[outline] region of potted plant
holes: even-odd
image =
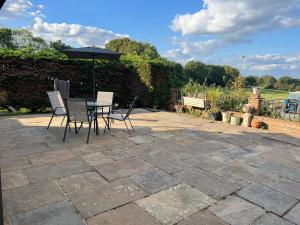
[[[241,118],[238,116],[231,116],[230,124],[231,122],[231,124],[236,126],[240,125],[241,121]]]
[[[232,117],[232,112],[222,112],[222,121],[226,123],[230,123],[231,115]]]
[[[262,122],[262,121],[254,119],[253,121],[252,119],[251,126],[258,129],[260,129],[261,128],[263,123]]]

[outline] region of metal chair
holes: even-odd
[[[133,132],[135,132],[134,128],[133,127],[132,123],[129,117],[132,111],[134,106],[137,99],[137,97],[135,97],[129,106],[128,110],[126,114],[127,115],[122,115],[124,114],[120,112],[116,113],[112,113],[107,116],[108,122],[109,125],[109,121],[112,120],[123,121],[130,136],[132,136],[131,135],[130,131],[126,122],[126,120],[128,120],[132,129]],[[105,134],[107,128],[110,129],[110,127],[106,127],[108,126],[106,124],[104,131]]]
[[[97,103],[104,105],[111,105],[112,107],[113,101],[113,97],[114,93],[112,92],[106,92],[98,91],[97,96]],[[99,111],[98,114],[108,114],[106,115],[110,114],[111,110],[112,110],[111,107],[103,107],[100,113]]]
[[[87,139],[86,143],[88,143],[89,142],[90,134],[92,123],[94,119],[94,115],[93,114],[89,114],[86,100],[76,99],[66,99],[67,119],[67,121],[64,134],[63,141],[65,141],[66,137],[67,129],[70,123],[74,123],[75,125],[75,134],[78,134],[79,131],[82,127],[84,123],[88,123],[89,127]],[[81,123],[79,127],[77,127],[77,123]]]
[[[48,130],[49,128],[54,116],[56,117],[63,116],[63,121],[62,119],[61,125],[62,125],[65,119],[66,115],[67,115],[66,110],[64,103],[64,102],[59,91],[50,91],[52,92],[47,92],[47,94],[49,98],[52,108],[52,114],[51,118],[47,127]]]

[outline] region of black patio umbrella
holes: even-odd
[[[0,0],[0,9],[1,9],[5,2],[5,0]]]
[[[62,50],[63,53],[72,58],[91,59],[93,60],[93,92],[94,100],[96,100],[96,90],[95,71],[95,59],[117,60],[121,57],[121,53],[116,52],[106,49],[95,47],[85,47],[81,48],[74,48]]]

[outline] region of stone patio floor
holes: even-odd
[[[86,128],[80,131],[76,137],[74,133],[68,133],[67,142],[62,143],[63,129],[58,118],[49,130],[45,129],[50,117],[46,115],[41,115],[0,118],[0,140],[3,200],[5,220],[5,225],[160,225],[223,225],[227,224],[238,225],[285,225],[300,224],[300,138],[265,131],[233,126],[219,122],[213,122],[186,115],[164,112],[153,112],[137,109],[131,117],[136,130],[132,137],[128,135],[123,124],[115,121],[109,134],[97,136],[92,134],[90,144],[85,144]]]

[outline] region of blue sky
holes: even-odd
[[[254,74],[258,75],[269,74],[277,76],[290,75],[300,79],[300,0],[214,0],[131,0],[88,0],[84,1],[74,0],[8,0],[0,12],[0,26],[5,27],[11,27],[15,28],[24,27],[30,30],[35,34],[49,40],[55,40],[60,39],[74,46],[85,46],[90,45],[103,46],[110,40],[122,37],[129,37],[136,40],[149,42],[157,47],[160,53],[165,57],[183,64],[190,60],[196,60],[216,64],[228,64],[240,68],[245,75]]]

